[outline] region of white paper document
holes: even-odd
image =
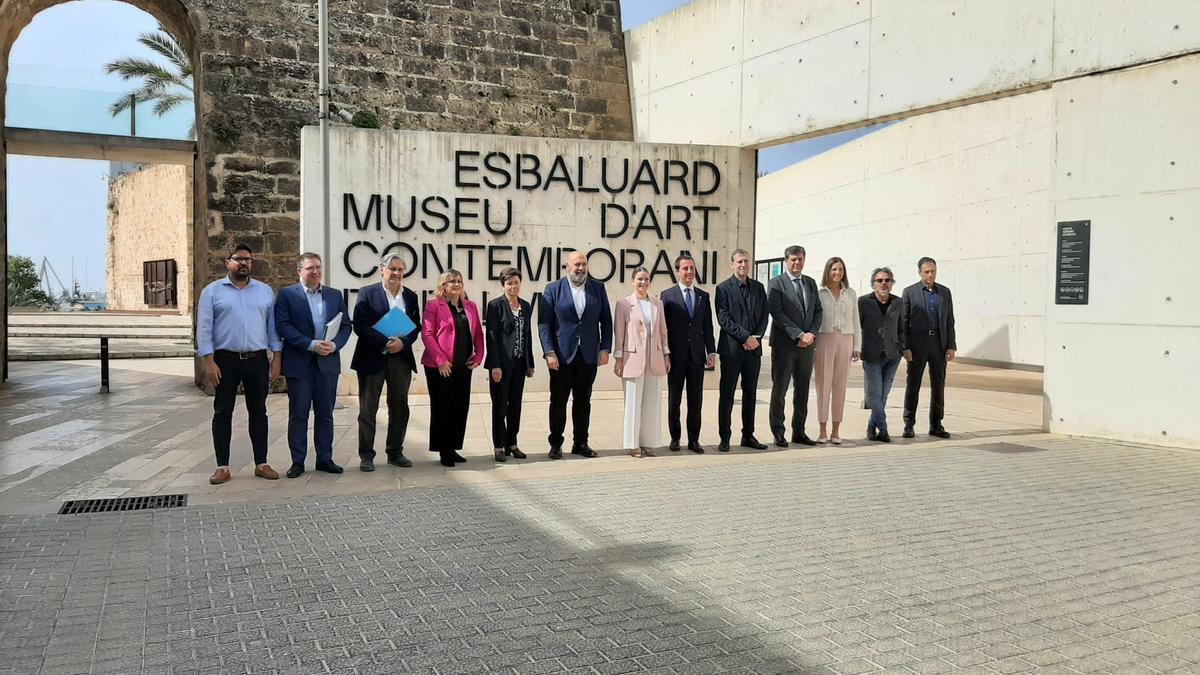
[[[340,311],[338,314],[325,325],[325,334],[324,341],[332,341],[339,331],[343,315]]]

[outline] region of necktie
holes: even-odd
[[[802,278],[794,278],[793,281],[795,290],[800,301],[802,309],[806,309],[806,306],[802,284]]]
[[[684,290],[685,298],[685,302],[689,316],[692,317],[694,313],[694,303],[692,293],[692,289],[688,288]]]

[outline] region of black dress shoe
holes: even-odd
[[[571,451],[571,454],[578,455],[588,458],[593,458],[599,455],[586,444],[574,446]]]
[[[467,459],[457,452],[455,451],[450,453],[452,458],[455,463],[466,463]]]
[[[439,451],[440,460],[440,464],[445,467],[453,467],[455,463],[452,452],[444,451]]]
[[[883,432],[879,432],[873,440],[884,443],[890,443],[891,441],[890,435],[885,431]]]
[[[297,478],[305,472],[305,467],[301,464],[292,464],[286,472],[286,477],[290,479],[291,478]]]
[[[912,426],[905,426],[902,434],[903,438],[914,438],[915,434]]]
[[[343,467],[333,462],[327,463],[318,463],[315,467],[316,470],[333,474],[340,474],[344,472]]]
[[[674,452],[679,452],[681,448],[680,443],[678,439],[672,439],[669,445],[669,449]]]
[[[551,446],[548,456],[549,456],[549,459],[554,460],[562,459],[562,451],[561,446]]]
[[[511,446],[505,449],[505,453],[517,459],[524,459],[528,456],[520,450],[517,446]]]
[[[360,471],[365,472],[373,472],[375,469],[374,464],[372,459],[361,459],[360,462]]]
[[[877,430],[873,428],[868,428],[866,437],[868,441],[873,441],[877,440],[878,436]]]
[[[698,454],[702,454],[705,452],[704,447],[697,442],[689,442],[687,448],[693,452]]]
[[[945,439],[951,438],[951,434],[941,427],[929,430],[929,435]]]
[[[774,445],[781,448],[788,448],[789,444],[787,440],[784,436],[780,435],[774,435]]]
[[[813,446],[817,445],[817,442],[806,435],[807,434],[802,433],[794,436],[793,435],[792,442],[807,446]]]
[[[718,452],[730,452],[730,444],[728,440],[721,440],[718,446]]]
[[[408,468],[413,466],[412,460],[408,459],[402,452],[388,456],[387,463],[391,465],[403,468]]]
[[[768,448],[768,445],[762,443],[752,436],[742,438],[740,443],[741,447],[759,450],[763,450]]]

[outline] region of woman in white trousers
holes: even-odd
[[[856,293],[848,286],[846,267],[841,257],[832,257],[826,262],[819,292],[823,313],[822,325],[816,339],[814,359],[814,372],[818,397],[819,443],[841,444],[840,429],[843,415],[850,362],[859,360],[861,349],[861,330]],[[832,431],[827,437],[827,425],[832,413]]]
[[[624,383],[624,421],[623,444],[632,457],[654,456],[653,448],[661,446],[661,396],[664,379],[670,368],[669,352],[662,302],[657,298],[649,295],[650,273],[645,267],[639,267],[634,272],[632,283],[634,293],[617,301],[614,322],[614,372]]]

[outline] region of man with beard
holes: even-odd
[[[282,343],[275,330],[273,310],[276,297],[269,286],[251,278],[252,252],[246,244],[236,244],[226,260],[228,275],[206,286],[201,293],[197,313],[197,356],[203,360],[206,377],[215,387],[212,433],[217,466],[210,479],[210,484],[221,484],[231,479],[229,464],[232,418],[239,384],[244,388],[245,404],[249,417],[249,432],[255,463],[254,476],[271,480],[279,479],[279,475],[267,462],[268,426],[266,399],[270,382],[280,378]],[[268,359],[267,350],[274,354]]]
[[[567,276],[549,284],[544,290],[539,307],[539,335],[550,376],[549,435],[549,459],[561,459],[568,397],[572,399],[573,442],[571,453],[590,458],[598,455],[588,444],[592,387],[599,367],[608,364],[613,338],[612,316],[604,285],[589,277],[585,253],[576,251],[569,255],[566,262]]]

